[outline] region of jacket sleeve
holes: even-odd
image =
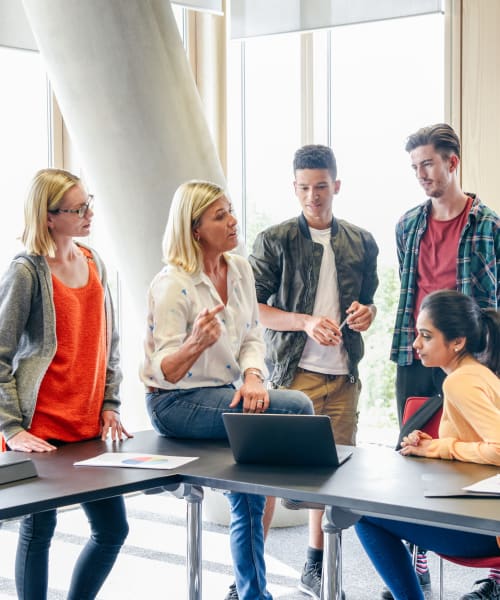
[[[495,237],[496,266],[496,276],[497,288],[496,292],[497,304],[497,310],[500,310],[500,223],[496,230]]]
[[[379,281],[377,271],[377,260],[379,249],[372,235],[367,233],[364,241],[366,254],[366,256],[363,277],[359,300],[363,304],[368,305],[374,303],[374,296],[378,287]]]
[[[399,270],[399,275],[401,279],[404,260],[405,251],[404,232],[403,220],[401,218],[397,224],[395,230],[396,245]]]
[[[270,234],[266,231],[259,233],[254,243],[252,254],[249,257],[249,261],[252,267],[255,280],[256,294],[258,303],[267,303],[268,299],[276,293],[279,289],[281,281],[282,263],[281,255],[276,250],[277,245],[273,245],[270,239]]]
[[[29,270],[26,266],[19,262],[13,261],[0,282],[0,428],[6,440],[23,430],[22,423],[22,413],[18,393],[16,379],[14,375],[16,355],[19,349],[21,337],[26,328],[31,310],[32,299],[36,282]]]
[[[107,278],[107,272],[104,263],[95,251],[91,249],[95,261],[98,269],[105,294],[106,339],[107,349],[107,357],[106,378],[102,410],[112,410],[119,413],[120,405],[119,389],[122,379],[122,374],[120,366],[119,345],[119,337],[113,302]]]

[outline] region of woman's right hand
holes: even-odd
[[[221,324],[216,315],[224,309],[224,304],[219,304],[211,310],[205,308],[198,314],[194,320],[191,332],[177,352],[164,356],[161,362],[161,370],[166,381],[175,384],[183,378],[194,363],[208,347],[212,346],[220,337],[222,330]]]
[[[58,448],[44,440],[33,435],[26,431],[21,431],[8,440],[7,444],[11,450],[26,452],[46,452],[55,450]]]
[[[204,308],[197,316],[194,321],[191,336],[203,350],[213,345],[219,338],[221,334],[221,324],[216,315],[224,309],[224,304],[219,304],[211,310]]]

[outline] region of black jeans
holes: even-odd
[[[93,600],[107,577],[128,534],[128,526],[123,497],[117,497],[81,504],[91,526],[91,536],[80,554],[74,569],[67,600]],[[57,520],[56,509],[25,516],[20,526],[15,568],[16,586],[19,600],[43,600],[47,599],[49,551]]]

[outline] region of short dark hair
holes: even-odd
[[[461,153],[461,147],[460,140],[458,136],[451,126],[445,123],[440,123],[422,128],[415,133],[409,136],[406,141],[405,150],[409,153],[420,146],[427,145],[432,145],[439,154],[444,158],[449,158],[451,154],[456,154],[460,159]]]
[[[329,146],[319,145],[305,145],[295,152],[293,163],[293,168],[294,174],[299,169],[327,169],[330,173],[331,177],[335,181],[337,177],[337,167],[335,155]]]
[[[443,335],[447,342],[463,336],[466,340],[464,353],[470,353],[499,376],[500,370],[500,354],[498,350],[500,343],[500,313],[495,308],[481,308],[474,298],[453,290],[440,290],[427,295],[422,301],[421,310],[425,310],[433,324]]]

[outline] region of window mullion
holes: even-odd
[[[301,35],[301,84],[300,86],[301,100],[300,104],[301,108],[301,136],[302,144],[309,144],[314,142],[314,71],[313,67],[314,61],[313,34],[309,33]]]

